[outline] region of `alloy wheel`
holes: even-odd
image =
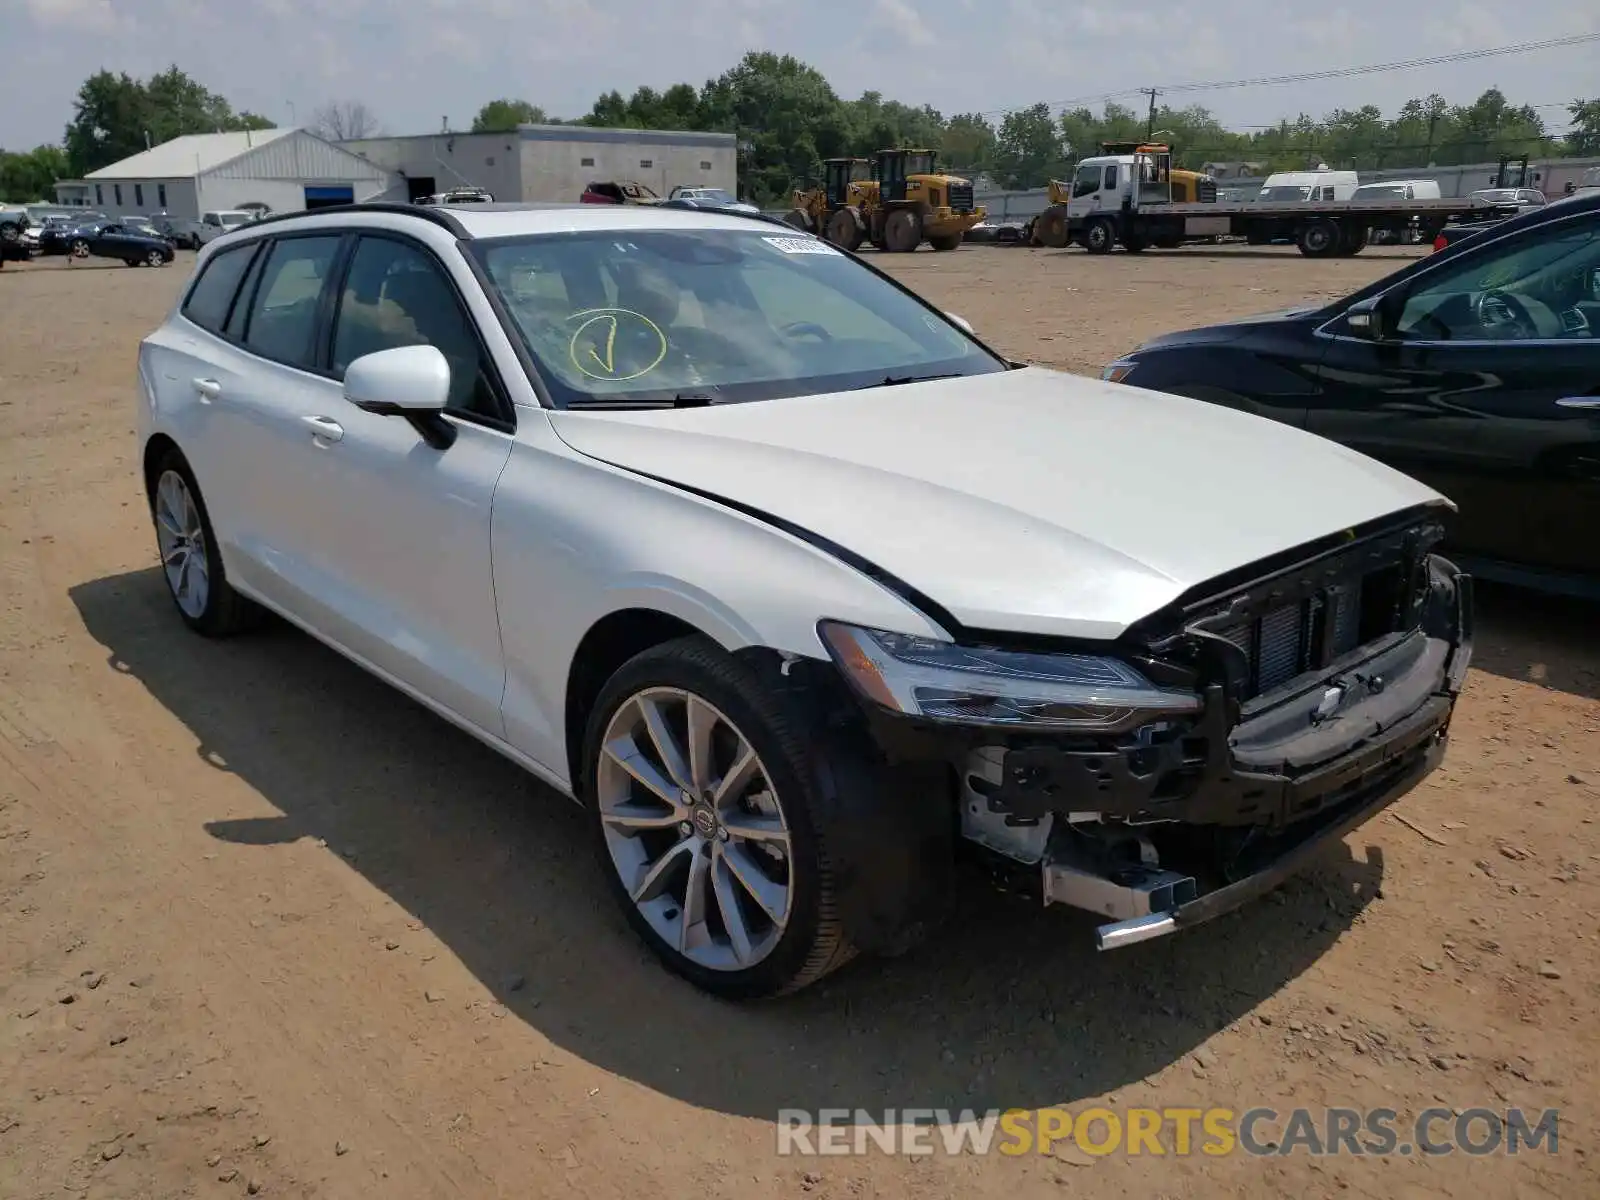
[[[760,963],[776,948],[790,919],[793,900],[793,856],[789,826],[770,777],[752,743],[725,714],[699,696],[680,688],[650,687],[633,694],[618,707],[604,731],[596,774],[596,796],[606,845],[624,888],[643,919],[667,946],[702,968],[738,972]]]
[[[184,478],[176,471],[168,469],[160,476],[156,492],[155,515],[159,548],[164,572],[174,598],[183,613],[193,620],[199,620],[206,609],[210,592],[209,567],[204,529],[199,512]]]

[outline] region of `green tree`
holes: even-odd
[[[701,93],[701,121],[704,128],[733,132],[749,145],[745,186],[762,202],[787,193],[793,181],[818,175],[821,159],[848,153],[848,132],[842,104],[822,74],[791,56],[751,51],[733,68],[706,84]]]
[[[1051,179],[1065,173],[1066,149],[1060,125],[1051,115],[1048,105],[1041,102],[1028,108],[1011,112],[1004,117],[997,134],[994,156],[995,172],[1003,186],[1010,189],[1040,188]]]
[[[1566,138],[1566,152],[1575,156],[1600,156],[1600,99],[1586,101],[1576,100],[1568,106],[1572,127]]]
[[[275,123],[257,114],[234,111],[229,102],[174,66],[144,81],[103,70],[89,77],[80,88],[74,103],[74,116],[66,129],[64,143],[71,174],[80,176],[183,134],[269,128]]]
[[[525,100],[506,98],[499,98],[486,103],[479,111],[472,122],[471,133],[490,133],[513,132],[520,124],[548,124],[552,122],[542,108]]]
[[[975,175],[992,171],[996,145],[996,130],[980,113],[955,114],[947,123],[938,144],[942,161],[955,170]]]
[[[53,183],[69,174],[68,158],[65,151],[58,146],[42,145],[29,152],[10,153],[0,150],[0,201],[16,203],[40,200],[53,200]]]

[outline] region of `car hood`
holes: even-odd
[[[769,515],[855,554],[934,601],[967,628],[1110,639],[1197,584],[1270,555],[1408,507],[1443,500],[1429,488],[1352,450],[1285,425],[1206,403],[1036,368],[850,392],[692,409],[549,413],[558,437],[584,455]]]
[[[1135,352],[1156,348],[1163,348],[1184,345],[1219,344],[1237,340],[1261,325],[1311,318],[1322,310],[1323,306],[1303,305],[1237,319],[1226,323],[1173,332],[1150,339],[1140,345]]]

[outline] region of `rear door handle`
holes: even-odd
[[[1565,397],[1557,400],[1556,404],[1561,407],[1570,409],[1587,410],[1600,410],[1600,395]]]
[[[191,383],[197,394],[206,400],[212,400],[220,397],[222,389],[221,385],[217,380],[206,378],[195,378]]]
[[[314,437],[322,441],[331,443],[340,441],[344,435],[344,430],[341,424],[332,418],[324,416],[305,416],[300,419],[306,426],[310,427]]]

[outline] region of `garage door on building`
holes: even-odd
[[[336,186],[316,187],[306,186],[304,190],[305,209],[310,210],[353,203],[353,186]]]

